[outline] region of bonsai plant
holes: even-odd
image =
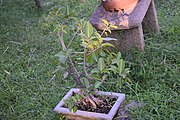
[[[124,81],[129,80],[126,76],[129,72],[129,68],[125,68],[125,63],[121,56],[121,53],[115,49],[109,48],[111,47],[115,48],[114,46],[106,41],[117,40],[113,38],[106,38],[108,37],[103,38],[102,36],[112,32],[111,31],[110,28],[116,28],[116,26],[109,24],[106,20],[102,19],[105,25],[104,29],[101,33],[97,32],[89,22],[84,20],[77,20],[77,18],[67,18],[77,22],[73,22],[74,27],[69,27],[57,19],[57,13],[56,15],[57,10],[49,15],[54,17],[56,22],[57,22],[55,31],[57,32],[61,46],[62,50],[55,56],[59,56],[60,65],[58,70],[64,71],[64,79],[71,75],[77,85],[77,89],[71,89],[59,103],[54,110],[59,113],[66,115],[70,119],[112,119],[116,113],[121,102],[125,99],[125,95],[116,93],[108,92],[99,92],[98,89],[102,84],[106,82],[108,83],[108,79],[110,75],[115,77],[120,87]],[[64,40],[64,34],[69,34],[67,30],[75,31],[71,39],[67,44]],[[77,50],[73,49],[74,43],[79,47]],[[79,41],[73,40],[76,36]],[[87,113],[83,112],[87,109]]]

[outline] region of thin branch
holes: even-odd
[[[79,31],[78,29],[70,41],[67,47],[68,49],[69,47],[77,34]]]
[[[73,52],[70,54],[85,54],[82,52]]]
[[[77,78],[79,79],[85,74],[84,70],[83,72],[81,72],[79,77]],[[93,67],[94,65],[94,64],[85,68],[87,69],[87,70]]]
[[[101,48],[103,47],[99,47],[97,48],[91,52],[86,55],[86,56],[90,55],[90,54],[95,52]]]
[[[81,82],[79,78],[78,76],[77,78],[77,76],[73,70],[71,64],[69,67],[69,71],[73,78],[76,82],[81,88],[84,88],[84,86]]]
[[[76,73],[78,77],[79,75],[80,77],[80,75],[75,66],[73,62],[72,61],[71,57],[68,57],[69,60],[71,65]]]
[[[89,80],[93,80],[92,79],[88,73],[87,74],[86,61],[86,56],[85,47],[84,50],[84,65],[83,63],[84,72],[86,76]]]
[[[84,56],[83,65],[84,72],[86,76],[89,80],[93,80],[92,79],[88,73],[87,74],[86,61],[86,48],[84,46],[84,54],[83,52]],[[83,33],[81,29],[80,31],[82,33]],[[83,41],[84,43],[84,39],[82,39]]]
[[[69,70],[70,68],[70,72],[76,82],[80,87],[84,88],[84,86],[81,81],[80,79],[80,75],[75,66],[73,62],[72,61],[71,57],[69,55],[68,59],[70,63]]]
[[[70,68],[70,72],[74,79],[77,83],[78,85],[82,87],[83,85],[80,80],[81,79],[78,79],[80,75],[75,66],[73,62],[72,61],[71,57],[69,56],[68,55],[68,59],[70,63],[69,70]],[[58,34],[60,41],[63,51],[66,51],[67,49],[67,48],[64,42],[63,37],[63,29],[62,27],[61,32],[58,32]]]
[[[66,51],[67,49],[64,42],[63,37],[63,28],[61,28],[61,32],[58,32],[58,36],[60,40],[63,51]]]
[[[102,37],[106,30],[107,29],[104,29],[100,36]]]
[[[64,42],[63,37],[63,32],[62,34],[63,29],[62,27],[61,32],[58,32],[58,35],[60,39],[61,44],[63,51],[66,51],[67,49]],[[74,63],[72,61],[70,55],[68,58],[70,62],[71,65],[75,71],[78,76],[79,76],[79,74],[76,68],[75,67]]]

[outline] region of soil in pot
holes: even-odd
[[[93,95],[96,100],[99,100],[99,104],[96,104],[96,108],[94,108],[90,102],[88,100],[84,99],[80,100],[81,101],[76,102],[76,106],[78,109],[79,110],[91,112],[102,113],[108,114],[115,102],[116,102],[117,98],[112,98],[111,96],[107,96]],[[73,93],[72,97],[73,96],[78,93]],[[67,108],[67,106],[64,105],[62,106]]]

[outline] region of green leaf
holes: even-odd
[[[84,47],[87,47],[88,43],[84,41],[84,43],[83,41],[81,45]]]
[[[81,80],[83,81],[83,85],[87,88],[89,88],[90,84],[88,80],[86,79]]]
[[[125,69],[122,74],[123,75],[121,75],[123,79],[125,79],[127,75],[130,71],[130,68],[125,68]]]
[[[107,42],[102,44],[101,43],[101,47],[116,47],[112,44]]]
[[[69,16],[70,14],[69,9],[69,5],[67,5],[66,8],[66,16]]]
[[[107,26],[109,25],[109,22],[107,20],[103,19],[100,20]]]
[[[92,69],[91,72],[91,74],[95,73],[99,73],[99,70],[95,68],[96,69]]]
[[[93,51],[92,56],[95,61],[97,61],[97,56]]]
[[[119,87],[122,88],[122,83],[123,85],[122,81],[123,83],[122,78],[119,78],[117,81]]]
[[[77,100],[75,96],[70,97],[72,98],[73,102],[76,102]]]
[[[86,22],[85,26],[84,27],[84,34],[88,37],[90,37],[93,33],[93,27],[90,22]]]
[[[110,28],[117,29],[118,29],[118,26],[112,25],[110,25]]]
[[[121,59],[116,59],[116,58],[112,60],[112,64],[117,64],[118,65],[119,64],[119,60]]]
[[[65,69],[65,68],[61,66],[57,66],[55,70],[52,72],[53,74],[59,71],[64,71]]]
[[[133,83],[132,82],[127,76],[125,80],[125,81],[129,83]]]
[[[73,108],[73,113],[77,112],[78,109],[75,105]]]
[[[68,109],[71,113],[72,111],[73,113],[72,108],[69,104],[68,107]]]
[[[95,34],[96,38],[101,38],[101,36],[96,30]]]
[[[98,69],[102,72],[105,67],[105,63],[103,58],[100,58],[98,62]]]
[[[101,51],[100,54],[101,56],[105,57],[106,55],[107,54],[103,51]]]
[[[102,82],[98,81],[96,81],[94,85],[94,86],[96,89],[100,87],[102,84]]]
[[[118,52],[117,60],[118,58],[119,60],[122,56],[121,57],[121,52]]]
[[[67,72],[66,71],[63,75],[64,79],[68,77],[69,73]]]
[[[103,35],[108,36],[108,33],[106,32],[103,33],[105,34]]]
[[[76,96],[75,96],[77,101],[83,98],[82,97],[80,94],[76,94]]]
[[[110,71],[109,73],[108,69],[105,68],[105,70],[104,68],[102,72],[105,73],[110,74]]]
[[[107,77],[107,75],[104,75],[102,78],[102,80],[105,80]]]
[[[92,74],[91,77],[94,79],[99,79],[97,80],[101,79],[99,75]],[[96,72],[99,73],[99,71]]]
[[[55,11],[53,12],[56,12],[60,9],[57,8],[52,9]]]
[[[125,68],[125,63],[121,58],[118,65],[119,73],[119,75],[121,75]]]
[[[59,61],[63,64],[67,61],[67,56],[63,53],[65,52],[60,51],[59,53],[54,56],[58,56],[59,57]]]
[[[86,61],[91,65],[94,63],[94,59],[92,54],[91,54],[86,57]]]
[[[111,33],[111,30],[109,29],[106,30],[110,33]]]
[[[117,67],[113,65],[111,65],[111,68],[107,69],[115,73],[119,72],[117,71]]]
[[[128,74],[129,72],[130,74],[130,68],[125,68],[124,73]]]
[[[73,49],[68,49],[66,52],[67,57],[68,56],[72,53]]]

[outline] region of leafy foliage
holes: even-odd
[[[65,102],[65,106],[71,111],[69,112],[76,112],[78,109],[76,105],[78,101],[80,101],[82,99],[82,95],[78,94],[73,94],[75,95],[68,98],[68,99],[63,102]]]
[[[117,73],[117,82],[121,87],[123,83],[123,79],[126,79],[126,75],[129,73],[129,69],[125,69],[125,63],[121,57],[121,54],[114,49],[114,50],[110,49],[110,47],[115,47],[111,44],[103,41],[102,35],[109,33],[111,33],[111,28],[116,28],[116,26],[112,25],[106,21],[107,20],[102,19],[103,22],[105,27],[101,34],[98,33],[89,22],[82,19],[83,20],[77,20],[79,19],[69,16],[68,15],[69,20],[73,19],[75,23],[73,23],[71,27],[63,24],[65,23],[58,20],[63,19],[61,15],[58,11],[58,9],[54,9],[54,11],[50,13],[50,18],[54,17],[54,19],[50,21],[54,21],[57,24],[54,31],[58,35],[60,43],[61,43],[62,51],[59,52],[56,56],[60,57],[59,58],[61,68],[66,69],[64,73],[64,79],[65,77],[66,79],[70,72],[77,84],[81,89],[83,91],[82,94],[89,98],[89,97],[94,90],[99,88],[103,83],[104,81],[108,82],[108,76],[112,74],[112,72],[115,76]],[[64,41],[64,34],[69,34],[67,33],[71,31],[72,31],[72,32],[76,31],[73,35],[74,35],[69,43],[66,45]],[[80,40],[81,40],[79,45],[78,45],[81,49],[76,50],[71,47],[71,45],[76,41],[73,41],[73,37],[75,37],[75,36]],[[74,59],[78,59],[77,58],[82,60],[81,65],[79,66],[75,65],[75,61],[77,65],[78,64],[80,64]],[[75,107],[70,104],[69,108],[73,109],[70,111],[75,111],[76,107]],[[114,40],[114,38],[109,38],[110,40]],[[74,27],[73,31],[70,29]],[[95,72],[91,72],[95,70],[97,71]],[[121,82],[118,82],[120,78]],[[92,105],[96,105],[93,102]],[[66,16],[63,17],[66,18]]]

